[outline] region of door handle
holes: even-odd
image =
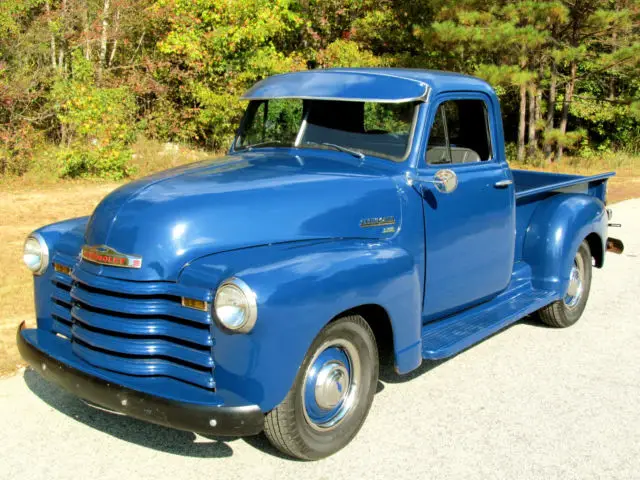
[[[506,188],[511,185],[513,184],[513,180],[509,179],[507,179],[496,182],[494,185],[495,188],[497,188],[501,189]]]

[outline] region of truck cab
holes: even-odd
[[[174,428],[208,434],[240,436],[264,433],[277,448],[293,457],[318,460],[348,445],[365,421],[377,387],[380,350],[391,349],[397,374],[406,374],[428,361],[450,357],[532,313],[551,327],[568,327],[579,319],[587,303],[593,266],[603,267],[606,251],[622,252],[622,242],[607,237],[606,182],[613,172],[590,177],[512,170],[506,161],[499,101],[493,89],[483,80],[456,74],[418,70],[382,69],[334,69],[284,74],[264,79],[244,94],[247,110],[227,156],[162,172],[124,185],[107,196],[90,216],[41,227],[26,238],[24,260],[34,275],[37,328],[17,330],[19,352],[37,372],[94,406]]]

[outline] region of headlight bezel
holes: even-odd
[[[47,269],[49,265],[50,261],[49,249],[45,239],[41,234],[35,232],[30,234],[29,234],[25,240],[23,247],[23,261],[27,267],[32,273],[33,275],[38,276],[42,275]],[[28,243],[32,239],[36,241],[40,248],[40,263],[39,267],[34,271],[25,260],[26,252],[26,248]]]
[[[255,292],[248,284],[238,277],[230,277],[222,282],[217,289],[212,305],[213,315],[218,325],[225,331],[231,333],[248,333],[253,329],[256,323],[258,314],[257,307],[257,297]],[[218,304],[222,291],[226,288],[234,288],[242,294],[245,300],[247,313],[243,323],[237,327],[232,327],[226,324],[220,316],[218,312]]]

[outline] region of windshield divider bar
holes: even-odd
[[[307,111],[306,111],[295,140],[294,145],[295,147],[299,147],[307,127],[307,119],[309,115],[309,110],[311,109],[307,109]]]

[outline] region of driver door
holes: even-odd
[[[510,281],[514,258],[515,234],[515,195],[510,171],[503,158],[497,158],[495,146],[495,130],[499,124],[492,120],[499,111],[489,98],[481,94],[459,94],[438,97],[429,116],[432,120],[427,148],[418,170],[420,188],[422,192],[425,229],[426,261],[425,284],[423,309],[424,321],[434,320],[490,299],[505,289]],[[445,178],[452,175],[457,179],[457,187],[452,193],[441,193],[432,180],[440,170],[439,178]]]

